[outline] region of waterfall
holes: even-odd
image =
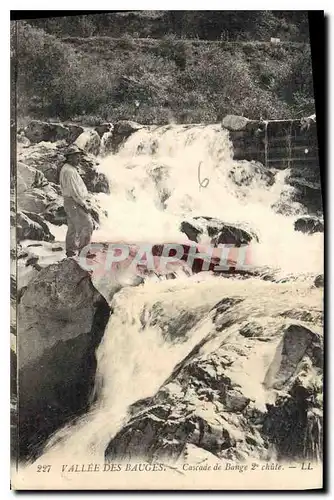
[[[100,168],[110,179],[111,195],[99,195],[101,205],[110,215],[103,220],[101,229],[94,235],[95,241],[146,241],[154,243],[173,242],[184,242],[185,236],[179,229],[181,221],[188,216],[212,216],[229,223],[244,223],[259,235],[260,243],[252,245],[253,265],[277,267],[284,272],[322,272],[322,234],[316,234],[311,237],[294,231],[293,221],[304,211],[299,204],[291,202],[292,187],[285,183],[286,171],[270,171],[275,180],[272,185],[264,172],[257,170],[255,162],[233,161],[233,151],[227,130],[223,130],[219,125],[169,125],[158,127],[145,127],[131,136],[116,155],[111,155],[101,161]],[[289,215],[276,213],[274,208],[281,200],[289,205]],[[202,184],[206,178],[205,189],[199,181],[198,172],[199,167]]]
[[[109,177],[111,195],[99,194],[99,202],[109,215],[102,219],[101,228],[94,233],[94,241],[133,243],[147,241],[155,244],[167,242],[185,242],[185,235],[180,232],[180,223],[188,216],[206,216],[218,218],[225,222],[246,224],[259,236],[259,243],[252,243],[253,264],[278,270],[283,276],[293,273],[300,276],[301,281],[295,290],[290,286],[288,295],[280,286],[253,279],[246,282],[217,279],[209,274],[179,278],[169,281],[148,281],[135,288],[125,287],[113,296],[111,304],[113,310],[103,339],[97,351],[97,370],[95,386],[95,398],[88,413],[57,432],[48,442],[41,460],[45,463],[55,457],[66,457],[66,461],[73,459],[103,461],[106,445],[128,420],[130,406],[137,401],[154,395],[176,366],[208,333],[212,324],[211,309],[223,297],[243,296],[249,299],[233,319],[236,323],[251,314],[276,317],[282,308],[304,299],[311,309],[315,292],[308,296],[306,292],[310,283],[303,284],[302,275],[322,273],[323,234],[306,235],[294,231],[293,222],[302,210],[297,205],[290,215],[276,213],[274,208],[281,198],[289,202],[289,189],[285,183],[286,172],[270,171],[270,177],[252,162],[233,160],[233,153],[228,133],[218,125],[170,125],[145,127],[135,133],[126,141],[117,154],[112,154],[101,159],[99,169]],[[259,392],[258,388],[270,362],[271,354],[277,348],[277,343],[268,348],[264,343],[263,352],[259,353],[258,372],[251,381],[249,374],[240,374],[240,384],[251,390],[254,383],[254,397],[258,406],[262,408],[266,401],[265,389]],[[199,181],[198,168],[202,179],[209,179],[204,188]],[[310,432],[315,435],[316,421]],[[273,328],[270,322],[266,327]]]

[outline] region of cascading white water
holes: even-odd
[[[288,199],[290,188],[284,182],[286,172],[277,172],[274,185],[268,186],[260,174],[254,174],[252,165],[246,162],[233,162],[228,133],[219,126],[191,126],[171,125],[162,127],[146,127],[132,135],[117,154],[108,156],[101,161],[100,170],[109,177],[111,190],[110,195],[99,195],[99,201],[109,214],[94,235],[94,241],[125,241],[131,243],[146,241],[151,243],[172,242],[185,242],[185,235],[179,231],[180,222],[187,216],[213,216],[229,223],[245,223],[259,235],[260,243],[252,245],[253,265],[279,268],[283,274],[316,273],[322,272],[323,238],[319,233],[311,236],[293,231],[293,222],[302,207],[290,202],[292,215],[276,214],[272,206],[282,198]],[[240,292],[241,285],[206,274],[204,278],[197,277],[177,279],[172,282],[147,282],[136,288],[124,288],[114,296],[112,304],[114,310],[101,343],[97,351],[96,402],[89,413],[75,423],[59,431],[50,441],[41,460],[45,463],[53,457],[84,458],[103,461],[104,450],[110,439],[126,421],[128,407],[137,400],[152,395],[170,374],[174,367],[208,332],[205,316],[223,294],[233,296],[235,287]],[[167,309],[170,319],[175,317],[180,303],[184,309],[195,308],[200,320],[193,329],[189,328],[187,341],[180,343],[166,342],[159,328],[152,326],[147,320],[154,304],[170,300],[170,305]],[[242,286],[252,294],[256,286],[265,287],[265,282],[256,285],[256,280],[249,280]],[[198,180],[198,167],[201,163],[201,176],[210,179],[206,188],[200,187]],[[254,307],[261,307],[265,294],[262,290]]]
[[[180,222],[187,216],[213,216],[229,223],[241,223],[249,225],[260,237],[260,245],[252,245],[252,263],[256,266],[269,266],[280,269],[284,272],[322,272],[322,234],[308,235],[294,231],[293,222],[302,211],[301,205],[288,200],[293,189],[285,183],[286,171],[277,172],[274,184],[269,187],[261,175],[253,173],[254,169],[250,163],[232,161],[232,147],[227,132],[218,125],[202,126],[169,125],[162,127],[148,127],[138,131],[129,138],[118,154],[109,156],[101,162],[100,168],[110,180],[111,195],[98,195],[102,205],[110,214],[103,222],[102,229],[95,234],[96,241],[111,241],[185,242],[185,235],[179,231]],[[283,215],[275,212],[272,206],[282,201],[289,203],[291,215]],[[198,168],[199,164],[202,177],[209,178],[209,183],[206,188],[200,187],[198,180]]]

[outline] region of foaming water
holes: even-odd
[[[286,272],[322,272],[323,234],[307,235],[295,232],[293,223],[302,210],[301,206],[288,200],[292,187],[285,183],[286,172],[277,172],[272,186],[268,183],[265,176],[256,171],[253,163],[234,161],[228,133],[218,125],[206,126],[169,125],[162,127],[146,127],[131,136],[116,155],[111,155],[103,160],[99,168],[110,180],[111,195],[99,195],[101,205],[108,211],[109,217],[103,220],[101,229],[95,234],[95,241],[113,241],[184,242],[187,238],[179,230],[180,222],[188,217],[199,216],[217,217],[225,222],[241,224],[254,230],[259,235],[260,243],[252,245],[252,263],[256,266],[271,266]],[[272,207],[281,201],[289,203],[291,215],[278,214]],[[207,187],[201,187],[199,182],[206,178],[209,180]]]
[[[111,316],[104,336],[97,350],[97,369],[94,394],[96,401],[87,414],[59,431],[51,438],[42,455],[34,464],[58,461],[65,463],[77,462],[104,461],[104,452],[111,438],[119,431],[129,418],[129,406],[140,399],[153,396],[173,371],[174,367],[204,338],[213,333],[212,308],[222,297],[241,297],[245,299],[232,315],[233,321],[220,336],[211,340],[219,345],[239,328],[240,322],[250,318],[259,319],[268,330],[276,331],[286,322],[279,314],[293,305],[311,309],[320,305],[321,293],[318,289],[310,288],[310,283],[302,281],[297,283],[276,284],[257,279],[242,280],[212,279],[208,273],[196,276],[169,281],[149,282],[136,288],[126,287],[115,295],[111,303],[114,312]],[[238,377],[238,383],[251,395],[259,408],[263,409],[273,395],[267,394],[262,382],[280,339],[264,344],[262,350],[253,353],[256,359],[256,373],[251,357],[248,361],[249,369],[245,364],[245,358],[236,364],[234,378]],[[164,331],[164,326],[184,312],[191,312],[196,318],[195,324],[189,327],[179,339],[170,339]],[[162,304],[158,323],[154,319],[154,308]],[[209,342],[209,352],[213,349]]]
[[[302,213],[301,207],[290,202],[290,215],[277,214],[272,207],[282,199],[289,202],[289,188],[285,183],[285,172],[278,172],[272,185],[249,162],[233,162],[231,146],[227,132],[219,126],[188,126],[173,125],[162,127],[146,127],[131,136],[117,154],[102,159],[99,169],[110,179],[110,195],[99,195],[100,204],[108,211],[109,217],[102,220],[101,228],[94,233],[94,241],[161,242],[185,242],[187,237],[179,231],[180,222],[190,216],[213,216],[225,222],[246,225],[258,234],[260,242],[252,245],[252,265],[276,267],[284,274],[317,273],[322,271],[323,235],[305,235],[294,231],[293,223],[298,213]],[[319,306],[321,292],[311,288],[312,281],[284,284],[270,283],[257,279],[241,281],[214,277],[209,272],[197,276],[179,278],[173,281],[147,282],[134,288],[125,287],[112,298],[113,310],[104,337],[97,351],[97,371],[94,392],[96,399],[89,412],[77,421],[63,428],[52,437],[39,461],[45,463],[60,459],[104,460],[104,451],[110,440],[128,419],[129,406],[140,399],[153,395],[169,376],[175,366],[213,329],[209,310],[223,297],[244,296],[250,299],[239,311],[234,321],[254,315],[270,326],[284,307],[297,306],[302,299],[308,307]],[[160,311],[161,304],[166,325],[190,309],[197,318],[195,326],[188,325],[181,340],[170,340],[151,320],[156,310]],[[259,357],[258,382],[253,391],[255,397],[277,345],[267,345]],[[251,378],[247,373],[243,378],[241,365],[240,385],[250,384]],[[259,405],[264,405],[267,396],[263,392],[259,396]],[[208,187],[201,187],[200,182],[205,178],[209,179]]]

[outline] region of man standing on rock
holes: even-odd
[[[67,161],[63,166],[60,172],[60,185],[64,200],[64,207],[67,217],[67,222],[68,228],[66,238],[66,253],[67,257],[75,256],[78,250],[79,255],[82,249],[90,243],[93,230],[93,225],[87,204],[88,192],[84,182],[77,171],[77,167],[83,154],[82,150],[76,146],[72,145],[67,151],[65,155]]]

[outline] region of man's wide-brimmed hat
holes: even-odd
[[[64,152],[65,157],[70,157],[70,156],[78,154],[83,155],[84,153],[84,151],[77,146],[76,145],[72,145],[68,147],[65,153]]]

